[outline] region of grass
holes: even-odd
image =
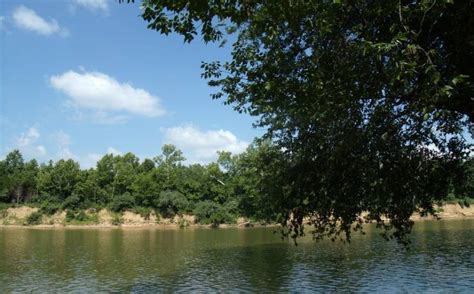
[[[189,221],[182,217],[180,217],[178,221],[178,224],[180,228],[184,228],[190,226],[190,225]]]
[[[99,218],[97,213],[95,212],[87,212],[83,210],[76,211],[72,210],[67,210],[66,215],[65,223],[67,224],[76,225],[91,225],[98,224],[99,222]]]
[[[465,206],[469,207],[470,205],[474,205],[474,198],[451,198],[441,202],[444,204],[458,204],[463,207]]]
[[[138,214],[146,220],[149,220],[152,212],[152,209],[147,207],[136,207],[131,210],[134,213]]]
[[[0,203],[0,218],[3,218],[7,217],[8,213],[8,211],[7,213],[8,208],[12,207],[12,205],[7,203]]]
[[[121,213],[113,213],[112,216],[112,225],[114,225],[121,226],[119,225],[123,224],[123,218]]]

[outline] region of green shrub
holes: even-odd
[[[443,207],[439,207],[435,209],[434,208],[435,213],[440,213],[444,212],[444,208]]]
[[[233,215],[233,210],[236,209],[236,205],[234,203],[230,203],[223,205],[214,202],[208,201],[202,201],[197,204],[194,210],[194,214],[196,218],[196,221],[202,224],[211,224],[215,226],[225,223],[234,223],[236,218],[234,214]]]
[[[81,208],[81,202],[80,198],[76,195],[72,195],[72,196],[67,197],[63,203],[62,208],[65,209],[77,210],[77,209]]]
[[[66,212],[65,221],[68,223],[73,222],[75,218],[75,212],[73,210],[69,209]]]
[[[123,223],[123,219],[121,214],[119,213],[115,213],[112,218],[112,222],[111,220],[112,225],[116,225],[118,226],[122,224]]]
[[[149,220],[151,215],[152,209],[148,207],[135,207],[133,210],[133,212],[138,214],[144,218],[145,220]]]
[[[73,224],[97,224],[99,221],[97,213],[93,212],[95,213],[88,214],[83,210],[78,211],[72,210],[67,210],[66,215],[66,220],[65,218],[66,223]]]
[[[9,192],[8,188],[4,187],[0,188],[0,205],[4,203],[4,202],[8,202],[9,198]]]
[[[158,224],[161,222],[161,217],[155,210],[155,223]]]
[[[26,222],[27,225],[38,225],[42,223],[43,214],[42,213],[38,211],[39,212],[34,212],[27,217]]]
[[[59,211],[61,207],[61,205],[57,203],[52,203],[48,201],[44,201],[40,204],[39,209],[40,207],[40,212],[46,215],[52,215]]]
[[[219,207],[217,203],[209,201],[204,201],[197,203],[195,209],[194,207],[193,213],[195,216],[197,222],[203,224],[209,224],[210,222],[211,216],[215,214],[215,213]]]
[[[114,212],[121,212],[127,209],[132,209],[135,205],[134,199],[130,193],[127,192],[123,194],[114,198],[110,205],[110,209]]]
[[[188,227],[190,225],[189,221],[183,218],[179,218],[178,223],[179,227],[182,228]]]
[[[469,208],[471,203],[471,199],[469,198],[463,198],[465,199],[461,199],[458,201],[458,205],[462,207],[463,208],[467,207],[468,208]]]
[[[185,212],[188,207],[189,203],[185,196],[181,193],[177,191],[164,191],[160,193],[159,199],[155,200],[155,205],[162,216],[167,217],[167,218],[172,217],[178,214]]]
[[[83,210],[79,211],[75,216],[75,219],[80,222],[82,222],[87,221],[88,217],[87,216]]]
[[[10,206],[9,204],[4,203],[0,203],[0,218],[4,218],[8,215],[8,211],[7,211]]]

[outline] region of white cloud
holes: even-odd
[[[46,155],[47,152],[45,147],[43,145],[39,145],[35,147],[35,151],[40,155],[38,156],[42,156]]]
[[[40,138],[40,134],[38,130],[34,127],[30,127],[27,131],[23,133],[17,138],[16,142],[16,146],[22,153],[28,157],[44,157],[47,153],[46,149],[43,145],[37,144],[38,139]]]
[[[4,18],[5,20],[4,16],[0,16],[0,29],[1,31],[4,27]]]
[[[108,6],[108,0],[76,0],[74,1],[75,5],[87,8],[88,9],[94,11],[99,11],[107,12],[109,7]]]
[[[59,151],[56,155],[56,160],[65,159],[71,159],[76,161],[80,163],[81,168],[86,169],[91,168],[96,166],[97,161],[106,154],[121,155],[124,153],[113,147],[108,147],[105,154],[91,153],[84,155],[79,155],[71,151],[70,147],[71,143],[71,139],[70,135],[61,130],[56,132],[53,136],[59,147]]]
[[[75,120],[83,122],[90,122],[109,125],[112,124],[118,124],[126,122],[129,116],[123,115],[113,115],[103,111],[98,111],[92,112],[82,111],[78,109],[73,105],[69,105],[74,107],[75,112],[72,118]]]
[[[65,147],[70,145],[71,144],[71,140],[69,135],[63,131],[61,130],[60,130],[53,135],[57,142],[60,147]]]
[[[44,19],[40,16],[33,10],[22,5],[14,9],[13,15],[13,19],[16,25],[21,28],[27,30],[32,31],[44,35],[51,35],[56,33],[62,36],[68,36],[68,30],[64,28],[61,28],[55,19],[48,21]]]
[[[232,132],[224,130],[211,130],[203,131],[191,125],[187,125],[185,126],[180,126],[164,129],[165,141],[175,145],[183,151],[188,163],[208,163],[217,159],[217,151],[228,151],[234,153],[234,154],[243,152],[250,143],[238,139]]]
[[[93,153],[86,154],[85,156],[80,156],[75,159],[79,162],[82,169],[87,169],[96,167],[97,162],[105,155],[108,154],[112,154],[115,156],[119,155],[123,155],[123,153],[115,148],[113,147],[109,147],[106,152],[105,154]]]
[[[106,152],[102,153],[77,154],[71,151],[70,147],[60,147],[59,151],[56,156],[56,160],[63,159],[71,159],[77,161],[82,169],[87,169],[95,167],[97,163],[104,155],[108,154],[112,154],[115,156],[119,155],[123,155],[123,153],[115,148],[111,147],[107,148]]]
[[[21,147],[29,146],[30,145],[37,140],[40,136],[39,132],[36,128],[32,127],[30,128],[29,128],[27,132],[21,134],[17,141],[18,146]]]
[[[63,159],[71,159],[77,161],[78,161],[78,156],[72,152],[69,148],[70,147],[60,147],[59,151],[57,155],[57,158],[58,160]]]
[[[107,112],[112,111],[119,111],[151,117],[157,117],[162,115],[166,112],[160,104],[160,99],[152,95],[145,90],[133,87],[128,83],[121,83],[106,74],[98,72],[82,72],[68,71],[62,74],[53,76],[50,79],[51,85],[71,98],[70,103],[76,107],[83,108],[95,111],[103,116],[107,116]]]
[[[103,154],[92,153],[88,153],[80,162],[80,165],[82,169],[85,169],[94,168],[99,160],[103,157]]]
[[[71,151],[69,147],[71,144],[71,140],[69,134],[65,133],[64,131],[60,130],[53,134],[53,138],[54,138],[59,148],[59,150],[56,156],[58,160],[61,159],[69,159],[78,160],[78,156]]]
[[[106,154],[113,154],[114,156],[123,155],[123,152],[113,147],[109,147],[102,153],[82,153],[74,151],[74,148],[71,148],[71,138],[69,134],[61,130],[52,133],[49,137],[51,143],[55,143],[53,150],[49,152],[50,156],[48,156],[48,153],[45,147],[41,144],[44,140],[39,130],[35,127],[31,127],[15,138],[14,144],[14,148],[19,150],[27,159],[34,158],[41,162],[51,159],[56,161],[62,159],[71,159],[78,162],[83,170],[95,167],[98,161]],[[0,150],[0,159],[4,157],[3,150]],[[11,151],[11,148],[6,148],[5,152]]]
[[[123,155],[124,154],[120,151],[112,147],[109,147],[107,150],[107,154],[119,155]]]

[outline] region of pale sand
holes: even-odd
[[[125,228],[142,228],[151,227],[161,229],[171,229],[183,227],[194,227],[211,228],[211,225],[203,225],[195,223],[195,217],[191,215],[176,216],[172,219],[159,217],[152,212],[147,220],[139,214],[137,214],[126,210],[119,218],[121,221],[120,227]],[[43,215],[42,224],[33,226],[36,228],[62,228],[66,227],[71,228],[115,228],[119,226],[113,224],[117,215],[105,209],[103,209],[98,212],[94,212],[89,210],[85,213],[89,215],[97,214],[98,223],[88,224],[67,224],[65,220],[67,214],[63,211],[50,216]],[[5,215],[0,215],[0,226],[19,226],[23,227],[26,222],[27,217],[32,213],[38,211],[38,208],[23,206],[22,207],[8,208]],[[474,204],[470,207],[462,207],[457,204],[446,204],[439,208],[438,216],[442,219],[455,219],[474,218]],[[236,224],[223,224],[218,227],[225,228],[264,226],[279,226],[276,224],[253,224],[247,218],[239,217]],[[432,216],[424,217],[423,218],[418,215],[413,215],[411,219],[415,221],[436,219]]]

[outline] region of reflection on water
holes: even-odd
[[[237,229],[204,229],[166,230],[145,228],[137,229],[70,229],[0,228],[0,292],[23,291],[71,291],[82,292],[111,291],[154,292],[161,290],[202,291],[223,290],[252,291],[358,291],[397,292],[440,291],[470,292],[474,287],[474,220],[426,221],[417,223],[412,238],[411,250],[405,250],[396,243],[383,241],[376,230],[369,228],[366,236],[355,236],[351,244],[334,243],[327,241],[315,243],[309,239],[302,240],[296,248],[292,242],[282,241],[272,228]]]

